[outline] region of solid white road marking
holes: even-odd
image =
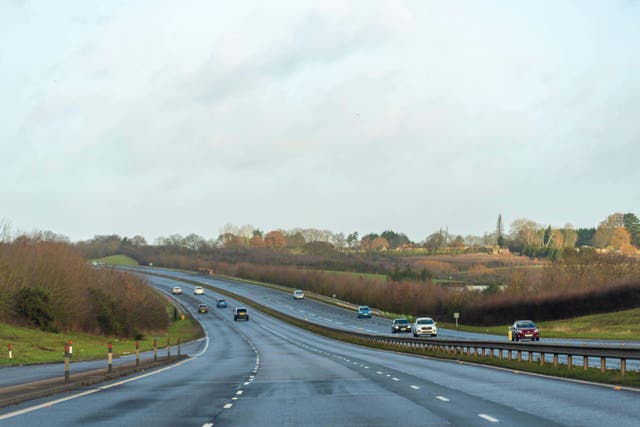
[[[236,395],[242,395],[243,393],[243,391],[242,390],[238,390],[236,393]]]
[[[232,407],[233,405],[233,403],[229,403],[225,404],[223,408],[226,409],[228,409]]]
[[[202,427],[213,427],[213,423],[206,423],[205,425],[204,423]]]
[[[451,400],[447,398],[442,396],[436,396],[436,398],[440,400],[445,402],[449,402]]]
[[[493,417],[486,414],[481,413],[477,415],[479,416],[479,417],[484,419],[490,422],[495,423],[499,422],[499,420]]]
[[[410,387],[413,389],[418,390],[421,388],[419,386],[411,385]]]
[[[249,382],[244,382],[243,385],[245,386],[251,383]]]
[[[185,360],[161,369],[157,370],[128,379],[102,386],[76,394],[48,402],[16,411],[0,415],[0,420],[3,420],[44,408],[50,407],[54,405],[105,390],[147,377],[158,374],[165,371],[182,365],[191,361],[196,360],[194,356],[194,358],[185,359]]]

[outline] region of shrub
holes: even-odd
[[[31,324],[45,331],[56,331],[50,326],[54,319],[51,313],[49,294],[44,290],[40,288],[21,288],[15,295],[15,309],[19,315],[25,319]]]

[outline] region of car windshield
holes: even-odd
[[[223,299],[221,299],[217,301],[219,302],[217,303],[223,303],[227,302]]]
[[[536,327],[534,323],[530,321],[521,321],[517,322],[517,327],[522,328],[534,328]]]
[[[394,321],[396,322],[394,323],[399,324],[408,324],[408,320],[406,319],[398,319]]]
[[[365,306],[363,306],[358,309],[361,311],[369,311],[369,307]]]
[[[417,324],[424,324],[429,325],[434,323],[435,322],[431,319],[419,319],[417,322]]]

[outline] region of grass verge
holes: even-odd
[[[62,362],[64,358],[64,347],[71,339],[73,343],[73,361],[93,360],[106,358],[108,342],[112,342],[114,358],[135,353],[135,339],[117,338],[70,332],[55,333],[45,332],[40,330],[15,326],[0,322],[0,344],[2,351],[0,355],[0,366],[46,363]],[[177,321],[171,321],[167,332],[162,332],[155,335],[149,335],[140,340],[140,351],[152,350],[154,338],[157,338],[159,347],[165,347],[168,339],[175,346],[179,337],[183,343],[204,336],[201,325],[187,314],[183,321],[179,316]],[[8,344],[12,344],[13,350],[13,360],[8,359]]]
[[[597,314],[555,321],[536,322],[540,328],[542,336],[550,338],[581,339],[622,340],[640,340],[640,332],[637,327],[640,322],[640,308],[615,312]],[[463,325],[459,325],[457,329],[463,331],[479,333],[502,335],[506,337],[509,325],[482,327]],[[456,329],[455,324],[439,322],[440,327],[451,329]]]

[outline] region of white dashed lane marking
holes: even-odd
[[[236,392],[236,395],[241,395],[244,393],[242,392],[244,391],[240,390]]]
[[[399,381],[399,379],[395,377],[390,378],[395,381]]]
[[[225,404],[223,408],[226,409],[230,409],[233,405],[232,403],[228,403],[226,404]]]
[[[383,373],[384,372],[378,371],[376,371],[377,374],[382,375]]]
[[[447,398],[442,396],[436,396],[436,399],[438,399],[445,402],[449,402],[451,400]]]
[[[479,417],[493,423],[498,423],[499,421],[499,420],[491,416],[486,414],[481,413],[477,415],[479,416]]]
[[[409,386],[413,389],[418,390],[420,389],[420,387],[415,385],[413,385]]]

